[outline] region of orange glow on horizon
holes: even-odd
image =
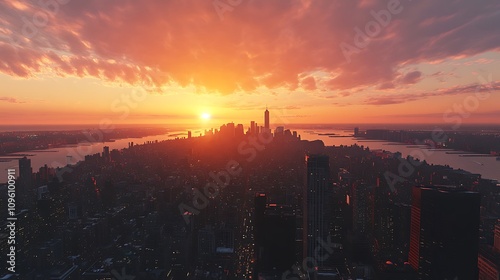
[[[100,10],[100,15],[72,10],[79,6],[68,3],[57,5],[57,16],[43,13],[38,7],[16,0],[2,5],[6,20],[0,20],[0,82],[4,91],[0,92],[0,121],[11,125],[50,124],[98,124],[103,121],[119,124],[194,124],[215,126],[232,121],[245,124],[253,120],[263,124],[263,111],[268,105],[273,125],[337,123],[415,123],[438,124],[458,118],[465,124],[483,123],[500,124],[500,84],[499,80],[500,50],[494,43],[498,36],[493,29],[485,28],[476,17],[495,18],[498,4],[491,2],[478,7],[471,2],[455,5],[434,1],[419,4],[432,14],[421,14],[412,9],[402,8],[400,18],[380,27],[380,34],[369,34],[372,44],[359,47],[357,27],[365,33],[367,23],[379,24],[372,12],[387,8],[387,3],[366,0],[362,3],[318,1],[296,1],[287,6],[278,1],[251,1],[224,12],[223,19],[210,1],[127,1],[126,6],[104,1],[83,1],[80,8],[86,11]],[[483,94],[489,91],[488,99],[473,100],[478,87]],[[46,24],[39,23],[44,14],[51,21]],[[464,29],[452,29],[451,18],[456,26],[469,26]],[[36,27],[36,32],[25,34],[29,27]],[[424,47],[420,42],[431,42]],[[460,116],[460,109],[467,117]]]

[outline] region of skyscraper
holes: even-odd
[[[291,267],[295,260],[295,247],[296,217],[291,209],[275,203],[267,204],[266,193],[256,193],[254,201],[255,217],[254,221],[255,237],[255,260],[254,273],[256,277],[268,279],[265,275],[277,273],[281,275]]]
[[[265,122],[265,126],[264,126],[267,132],[270,128],[269,116],[269,112],[266,106],[266,109],[264,113]]]
[[[107,162],[108,161],[110,161],[110,155],[109,146],[104,146],[103,149],[102,155],[103,159]]]
[[[371,235],[373,230],[374,208],[374,197],[375,187],[360,183],[353,183],[351,191],[352,196],[353,218],[353,229],[356,234],[367,235]]]
[[[278,126],[277,128],[276,126],[275,132],[275,136],[278,135],[284,135],[284,127],[282,126]]]
[[[237,126],[235,128],[235,135],[238,136],[243,136],[244,134],[244,128],[242,124],[237,124]]]
[[[264,234],[264,218],[267,199],[265,193],[256,193],[254,201],[255,213],[254,212],[255,218],[255,223],[254,227],[255,233],[254,232],[255,239],[256,251],[256,255],[259,260],[260,256],[260,252],[262,248],[263,244]]]
[[[306,156],[307,174],[306,176],[307,180],[304,190],[304,227],[303,250],[303,256],[317,260],[318,266],[323,266],[328,260],[318,256],[329,256],[324,246],[318,245],[328,240],[330,228],[330,221],[332,214],[330,210],[331,208],[332,190],[329,181],[329,157],[324,155],[310,155]]]
[[[19,159],[19,179],[18,183],[19,183],[16,196],[19,196],[19,202],[21,207],[25,207],[27,208],[31,207],[34,202],[34,198],[32,194],[33,183],[32,174],[31,160],[26,157],[22,157],[24,158]]]
[[[19,175],[21,179],[31,179],[32,174],[31,159],[28,159],[26,156],[20,159],[19,160]]]
[[[228,123],[226,127],[227,129],[227,136],[232,137],[236,136],[235,135],[235,125],[232,121],[231,123]]]
[[[461,190],[448,187],[430,186],[432,187],[413,187],[412,194],[411,225],[409,263],[419,273],[419,279],[466,279],[478,279],[478,252],[480,211],[480,193]]]
[[[494,243],[492,247],[486,244],[481,244],[480,246],[478,259],[479,279],[482,280],[496,280],[500,279],[500,223],[499,225],[500,220],[497,220],[497,223],[494,228]]]
[[[499,252],[500,252],[500,220],[498,220],[497,223],[494,228],[494,249]]]

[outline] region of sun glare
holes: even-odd
[[[202,113],[200,117],[201,117],[201,119],[205,120],[209,120],[211,117],[212,116],[208,113]]]

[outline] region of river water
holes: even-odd
[[[401,152],[403,156],[412,155],[431,164],[448,165],[457,169],[462,169],[474,173],[481,174],[483,178],[500,180],[500,161],[497,161],[495,157],[464,157],[457,154],[447,154],[446,151],[438,150],[429,150],[424,147],[418,147],[405,145],[383,141],[372,141],[362,140],[351,137],[353,131],[324,129],[317,129],[315,130],[297,130],[303,140],[322,140],[327,146],[336,145],[363,145],[373,150],[379,149],[394,152]],[[109,146],[110,150],[126,148],[129,142],[133,142],[136,144],[142,144],[148,141],[159,141],[173,139],[177,137],[186,137],[186,131],[172,131],[167,134],[140,138],[130,138],[120,139],[113,142],[103,142],[56,148],[40,151],[26,151],[18,154],[29,154],[30,156],[33,172],[37,172],[39,168],[46,164],[50,167],[62,167],[69,163],[73,164],[85,158],[83,156],[102,152],[104,146]],[[7,168],[13,168],[18,169],[18,160],[0,162],[0,182],[6,182]],[[323,133],[333,133],[337,136],[345,136],[343,137],[330,137],[327,135],[318,135]],[[193,135],[199,135],[200,131],[193,131]]]
[[[490,156],[486,157],[465,157],[458,154],[450,154],[446,152],[452,152],[452,150],[430,150],[423,146],[419,147],[398,143],[393,143],[385,141],[374,141],[357,139],[352,137],[330,137],[326,135],[318,135],[318,133],[334,133],[338,136],[348,136],[352,135],[352,131],[336,130],[316,130],[312,131],[308,130],[299,131],[303,140],[322,140],[327,146],[336,145],[363,145],[371,150],[385,150],[391,152],[400,152],[405,157],[411,155],[422,160],[426,160],[428,164],[443,165],[448,165],[456,169],[462,169],[472,173],[481,174],[483,178],[489,179],[500,180],[500,161],[497,161],[495,157]]]
[[[172,131],[163,135],[150,136],[139,138],[127,138],[116,140],[112,142],[98,142],[82,144],[36,151],[27,151],[16,153],[17,154],[29,154],[28,158],[31,159],[31,164],[33,172],[37,172],[39,168],[45,165],[52,168],[63,167],[67,164],[74,164],[81,160],[87,155],[102,153],[104,147],[108,146],[110,150],[117,149],[122,149],[128,147],[130,141],[136,144],[142,144],[149,141],[158,141],[174,139],[177,137],[187,137],[187,131]],[[14,159],[9,161],[5,161],[5,157],[0,157],[0,183],[6,182],[7,174],[7,169],[12,168],[16,169],[18,172],[18,160]],[[17,157],[23,157],[10,155],[8,158]],[[192,134],[196,136],[200,134]]]

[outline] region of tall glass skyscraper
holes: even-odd
[[[304,190],[304,234],[303,243],[304,257],[313,258],[319,267],[326,264],[328,253],[325,247],[321,246],[322,242],[327,241],[330,231],[330,221],[332,217],[331,209],[332,189],[330,182],[329,169],[329,157],[322,155],[311,155],[306,156],[307,174],[307,181]]]
[[[268,130],[270,129],[270,125],[269,112],[266,106],[266,109],[264,113],[265,123],[265,129]]]

